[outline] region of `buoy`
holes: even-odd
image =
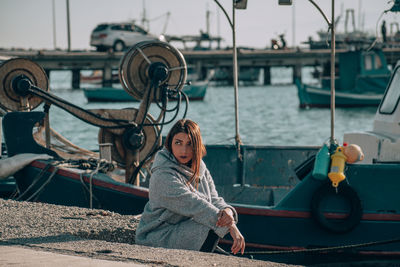
[[[330,156],[329,149],[327,144],[323,144],[323,145],[317,154],[316,157],[313,170],[312,175],[315,179],[322,180],[326,179],[326,178],[328,174],[330,162]]]
[[[345,179],[344,171],[345,163],[347,159],[343,152],[343,147],[339,146],[331,157],[331,167],[330,171],[328,174],[329,179],[333,182],[332,183],[333,187],[338,187],[339,183]]]
[[[354,144],[350,144],[348,145],[344,144],[343,147],[343,152],[347,159],[346,162],[349,163],[354,163],[358,161],[362,161],[364,159],[364,155],[361,148],[358,145]]]

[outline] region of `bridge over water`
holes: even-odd
[[[124,53],[120,52],[104,52],[74,51],[70,52],[64,51],[31,50],[27,51],[9,50],[0,50],[0,57],[20,57],[29,59],[41,65],[49,75],[50,71],[55,70],[72,70],[72,84],[73,88],[80,88],[80,70],[103,70],[103,86],[111,86],[112,80],[112,70],[118,69],[120,60]],[[256,50],[238,49],[239,79],[241,78],[240,71],[249,68],[264,69],[264,84],[271,84],[271,67],[288,67],[293,69],[293,78],[301,78],[301,67],[308,66],[322,65],[330,60],[330,49],[313,50],[305,49],[265,50]],[[181,51],[188,65],[194,67],[200,78],[204,78],[208,69],[224,69],[228,73],[232,73],[231,69],[233,64],[232,53],[232,49],[228,50]],[[389,64],[394,65],[400,58],[400,48],[385,48],[384,53]],[[336,55],[345,51],[346,50],[337,50]],[[232,79],[228,75],[227,79]]]

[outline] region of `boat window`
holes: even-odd
[[[382,68],[382,63],[381,59],[378,54],[374,53],[370,53],[372,54],[366,54],[364,57],[364,66],[365,70],[373,70]]]
[[[398,66],[395,70],[395,71],[389,86],[383,99],[380,108],[380,113],[387,114],[392,114],[395,110],[398,104],[400,95],[400,66]]]
[[[365,55],[364,59],[365,70],[371,70],[372,68],[372,59],[371,55]]]
[[[375,69],[379,69],[382,68],[382,64],[381,59],[379,56],[380,55],[374,54],[374,57]]]

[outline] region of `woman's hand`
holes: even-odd
[[[234,224],[229,228],[230,234],[233,240],[233,244],[231,248],[231,252],[234,254],[235,254],[240,251],[242,255],[244,253],[245,247],[245,242],[244,238],[237,227],[236,224]]]
[[[231,227],[235,222],[233,214],[233,212],[230,208],[226,208],[222,210],[221,210],[217,221],[216,226],[221,227]]]

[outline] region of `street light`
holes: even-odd
[[[238,154],[238,158],[241,159],[242,157],[240,151],[240,146],[242,143],[240,138],[239,129],[238,101],[238,72],[237,55],[236,40],[235,17],[235,9],[246,9],[247,5],[247,0],[232,0],[232,21],[224,8],[221,4],[220,4],[218,0],[214,0],[215,2],[223,12],[227,19],[232,30],[233,54],[233,77],[235,96],[235,140]]]
[[[335,107],[335,22],[334,5],[335,1],[333,0],[331,2],[331,22],[319,6],[312,0],[308,0],[321,14],[327,23],[329,28],[331,31],[331,68],[330,72],[331,82],[330,81],[331,91],[331,133],[330,142],[333,143],[335,142],[334,135]],[[278,0],[279,5],[292,5],[292,0]],[[400,0],[394,0],[399,2]]]

